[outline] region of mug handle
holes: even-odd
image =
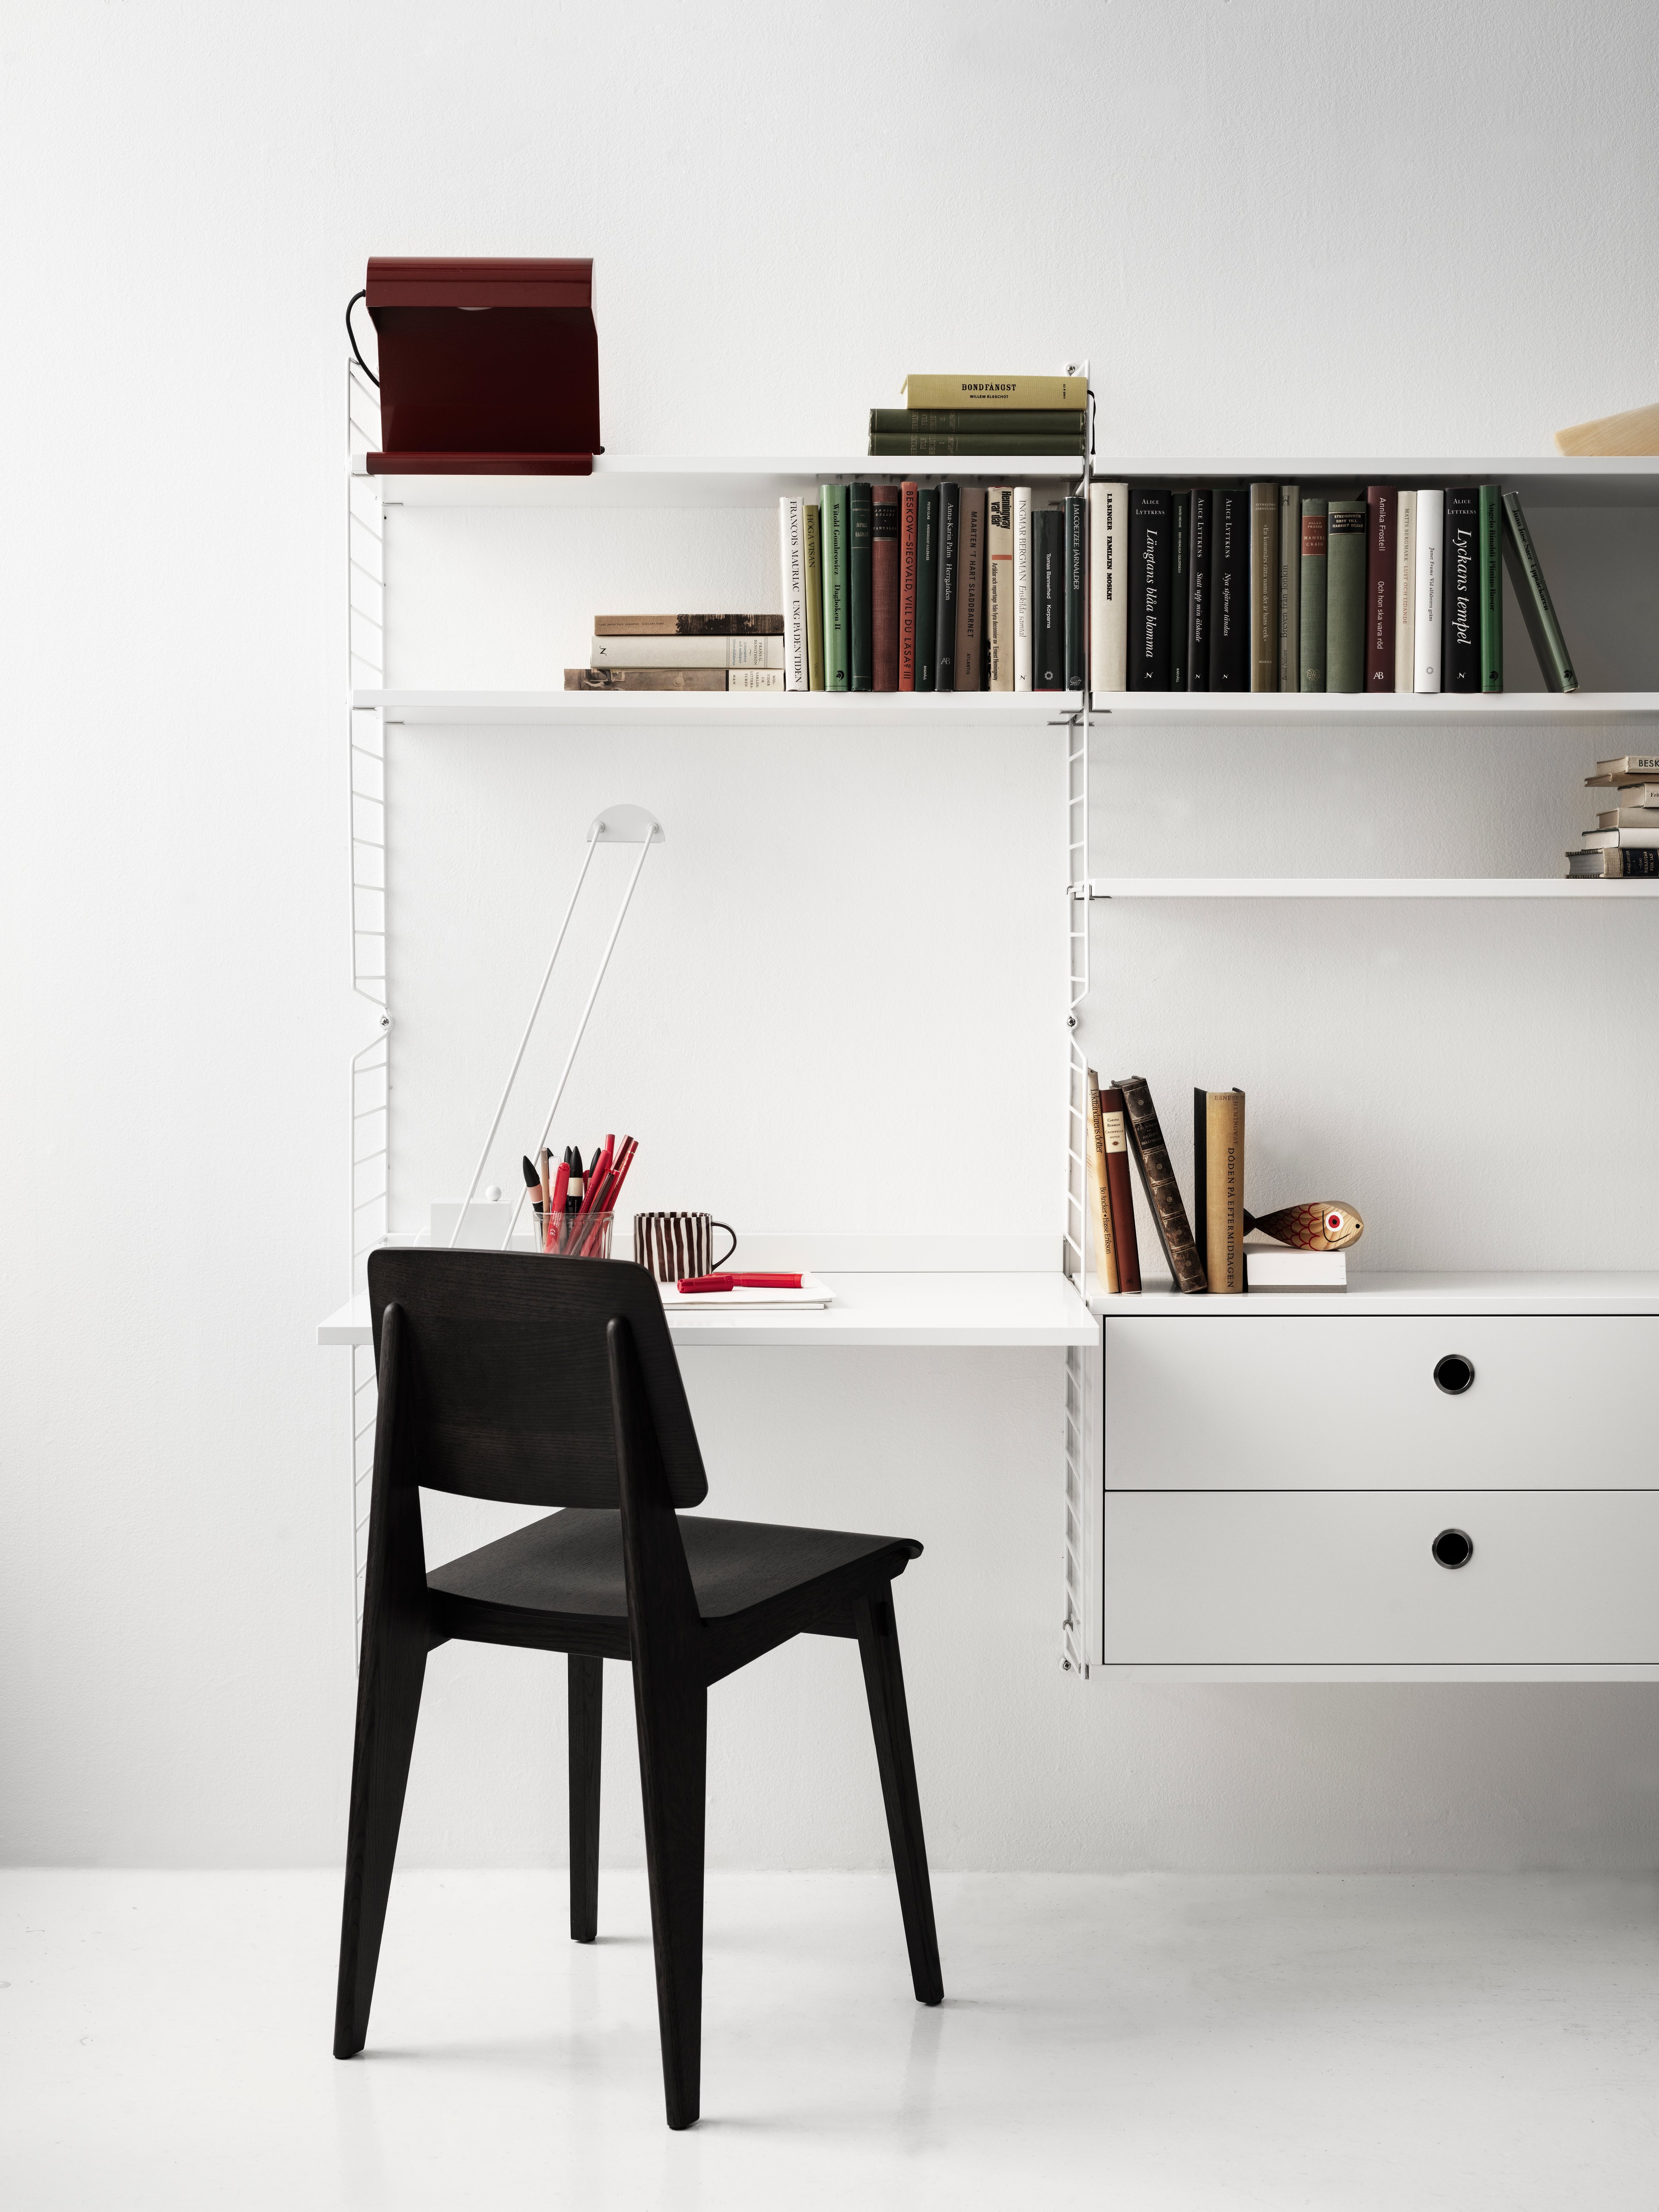
[[[711,1257],[710,1267],[711,1273],[720,1273],[735,1251],[738,1241],[735,1231],[727,1224],[710,1217],[711,1231],[716,1229],[724,1231],[731,1239],[726,1253],[717,1259]]]

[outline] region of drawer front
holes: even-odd
[[[1624,1665],[1659,1661],[1659,1493],[1608,1491],[1503,1492],[1468,1489],[1453,1492],[1109,1493],[1103,1510],[1103,1656],[1106,1662],[1151,1665]],[[1452,1570],[1437,1562],[1431,1547],[1444,1529],[1464,1531],[1474,1545],[1468,1564]]]
[[[1104,1480],[1109,1489],[1648,1487],[1659,1483],[1659,1462],[1647,1407],[1659,1362],[1659,1317],[1638,1316],[1268,1319],[1197,1316],[1104,1322]],[[1436,1385],[1436,1365],[1449,1354],[1472,1364],[1474,1380],[1457,1395]]]

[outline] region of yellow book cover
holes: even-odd
[[[912,373],[901,387],[905,405],[910,409],[968,409],[1077,410],[1087,406],[1087,382],[1083,377],[924,374]]]
[[[804,570],[810,690],[824,690],[823,588],[820,509],[816,501],[803,501]]]
[[[1238,1294],[1244,1291],[1243,1199],[1245,1140],[1245,1093],[1238,1089],[1203,1094],[1205,1160],[1202,1244],[1208,1287],[1212,1294]]]

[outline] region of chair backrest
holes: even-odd
[[[607,1328],[615,1316],[628,1322],[674,1506],[696,1506],[708,1495],[706,1474],[658,1287],[647,1269],[628,1261],[560,1260],[539,1255],[413,1248],[378,1249],[368,1257],[368,1285],[378,1361],[385,1309],[394,1303],[401,1310],[400,1357],[406,1364],[399,1418],[410,1423],[416,1481],[429,1488],[526,1504],[615,1508],[620,1500]]]

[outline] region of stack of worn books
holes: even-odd
[[[1082,456],[1086,444],[1088,388],[1086,377],[912,374],[902,386],[902,408],[870,410],[868,453],[875,457]]]
[[[596,617],[589,667],[565,670],[566,690],[651,691],[781,691],[785,688],[782,616],[775,613],[742,614],[614,615]]]
[[[1578,848],[1567,852],[1568,878],[1622,880],[1659,876],[1659,754],[1628,754],[1597,762],[1595,773],[1584,781],[1607,802],[1598,816],[1596,827],[1582,834]]]

